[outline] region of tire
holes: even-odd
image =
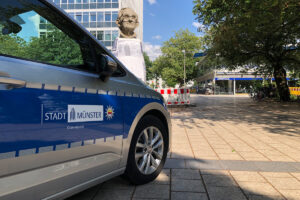
[[[144,184],[148,183],[152,181],[158,176],[162,169],[166,160],[168,149],[169,141],[167,132],[165,127],[161,120],[156,117],[152,115],[147,115],[141,119],[136,128],[131,142],[126,169],[124,175],[131,183],[137,185]],[[152,133],[152,140],[150,140],[151,136],[151,130],[153,130]],[[153,146],[149,143],[154,143]],[[159,145],[163,142],[162,146]],[[155,138],[157,140],[155,143]],[[145,138],[148,137],[148,139]]]

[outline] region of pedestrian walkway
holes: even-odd
[[[70,200],[81,199],[93,200],[104,199],[114,200],[121,199],[150,199],[195,200],[199,199],[216,200],[250,199],[257,200],[283,199],[300,200],[300,106],[296,104],[283,104],[257,103],[246,97],[220,96],[206,96],[192,95],[192,103],[197,107],[179,108],[171,108],[173,128],[173,139],[171,149],[164,170],[154,182],[140,186],[134,186],[119,177],[99,185],[70,198]]]

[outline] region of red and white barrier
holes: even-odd
[[[164,98],[168,106],[169,105],[185,105],[190,104],[190,89],[183,88],[173,89],[175,88],[170,88],[168,89],[156,89],[155,91],[159,92]]]

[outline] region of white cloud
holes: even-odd
[[[193,22],[192,24],[196,29],[197,27],[198,31],[201,31],[205,29],[205,26],[202,24],[198,22]]]
[[[144,42],[143,45],[143,51],[146,52],[149,57],[151,61],[153,61],[158,57],[162,55],[161,48],[161,46],[159,45],[152,45],[152,44],[148,42]]]
[[[153,17],[156,16],[154,13],[149,13],[149,15]]]
[[[155,35],[157,36],[153,36],[152,39],[159,40],[161,40],[163,38],[159,35]]]
[[[157,0],[148,0],[149,4],[152,5],[158,2],[155,1]]]

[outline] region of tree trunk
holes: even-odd
[[[273,64],[274,72],[274,77],[276,82],[277,88],[280,98],[281,101],[290,101],[290,95],[289,88],[287,83],[286,74],[286,70],[279,64],[275,64],[274,66]]]

